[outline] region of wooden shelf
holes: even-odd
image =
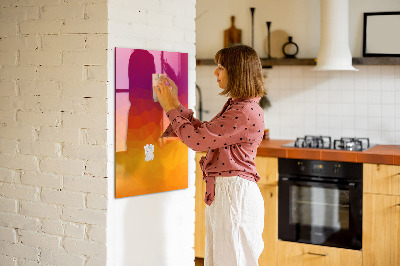
[[[274,58],[270,59],[264,58],[260,58],[263,67],[270,67],[278,65],[316,65],[316,59],[312,58]],[[400,65],[400,57],[363,57],[359,58],[353,58],[352,62],[354,66],[355,65]],[[213,59],[196,59],[196,65],[216,65]]]
[[[353,61],[353,65],[400,65],[400,57],[362,57],[360,58],[353,58],[352,63]]]

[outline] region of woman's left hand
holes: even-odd
[[[153,86],[153,89],[156,93],[160,104],[163,109],[164,109],[165,113],[166,113],[170,110],[175,108],[173,104],[173,100],[171,94],[171,89],[170,85],[166,85],[166,83],[167,83],[165,79],[161,78],[162,79],[158,82],[157,86]]]

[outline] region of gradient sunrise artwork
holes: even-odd
[[[177,137],[159,138],[163,133],[170,123],[158,101],[153,95],[152,81],[159,76],[154,74],[164,74],[174,81],[178,88],[178,97],[183,106],[188,107],[188,54],[184,53],[137,49],[121,48],[115,48],[115,84],[116,88],[115,105],[115,197],[119,198],[188,188],[188,148]]]

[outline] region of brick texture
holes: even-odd
[[[107,198],[107,179],[100,178],[107,162],[106,131],[107,97],[107,65],[108,19],[107,0],[81,0],[77,1],[55,0],[1,0],[0,5],[0,216],[0,265],[92,265],[106,265],[106,248],[104,238],[106,230]],[[89,236],[86,229],[95,224]],[[94,169],[94,162],[98,163],[101,169]]]

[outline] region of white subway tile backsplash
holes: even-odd
[[[291,76],[291,68],[284,67],[281,67],[277,68],[279,72],[278,71],[279,77],[283,77],[290,78]]]
[[[314,69],[314,66],[304,66],[303,69],[303,75],[304,79],[311,78],[315,79],[316,77],[316,71],[312,70]]]
[[[375,130],[381,131],[382,121],[380,117],[374,118],[376,117],[368,117],[368,131],[372,131]]]
[[[385,118],[394,118],[395,116],[395,106],[393,105],[388,104],[384,104],[383,106],[382,104],[382,119]]]
[[[368,105],[366,104],[359,104],[355,105],[355,116],[360,117],[367,117],[368,115]]]
[[[395,103],[396,105],[400,105],[400,85],[397,89],[396,87],[395,96]]]
[[[349,84],[349,88],[351,84],[351,87],[355,86],[354,85],[354,81],[355,73],[357,73],[358,72],[350,71],[341,71],[341,82],[343,87],[343,84]]]
[[[394,68],[394,77],[400,79],[400,65],[396,65]]]
[[[395,100],[395,92],[393,91],[382,91],[382,95],[381,102],[383,105],[386,104],[394,104]]]
[[[369,77],[379,77],[381,74],[381,66],[379,65],[367,65],[366,68],[367,68],[367,72]]]
[[[316,93],[316,102],[319,103],[328,103],[329,101],[329,90],[325,89],[317,88]]]
[[[354,128],[352,129],[342,129],[341,136],[342,137],[356,137],[357,135],[355,134],[355,130]]]
[[[281,126],[279,130],[280,135],[278,136],[277,137],[277,138],[284,139],[289,139],[293,138],[292,135],[293,137],[293,132],[292,127],[285,126]]]
[[[357,130],[361,130],[363,132],[366,132],[368,128],[368,118],[366,117],[355,117],[355,128],[357,133]],[[364,133],[362,134],[365,135]]]
[[[341,95],[341,101],[342,103],[346,103],[354,105],[355,97],[355,93],[354,89],[343,89]]]
[[[316,131],[316,127],[315,125],[313,126],[305,126],[304,130],[305,134],[303,135],[316,135],[320,133]]]
[[[369,104],[368,107],[367,113],[369,118],[380,118],[382,116],[382,112],[381,105],[377,104]]]
[[[393,79],[394,77],[395,70],[395,66],[393,65],[383,65],[385,66],[381,66],[381,73],[382,79]]]
[[[367,94],[368,100],[368,104],[372,104],[374,105],[381,104],[381,91],[368,91]]]
[[[283,127],[288,127],[292,126],[292,115],[282,114],[280,116],[280,123],[282,126]]]
[[[357,128],[355,130],[354,136],[356,137],[363,138],[368,137],[367,132],[366,130]]]
[[[278,88],[283,89],[291,89],[291,82],[289,78],[285,77],[280,77],[279,80],[279,85],[280,87]]]
[[[291,88],[295,90],[302,90],[304,89],[304,85],[303,78],[301,77],[293,77],[291,80]]]
[[[335,129],[337,130],[341,129],[341,117],[339,116],[330,116],[329,121],[329,126],[331,129]]]
[[[302,78],[303,76],[303,71],[305,71],[305,68],[291,68],[291,78]]]
[[[357,65],[359,72],[343,71],[334,72],[324,71],[313,71],[311,66],[278,66],[264,71],[268,76],[267,83],[268,97],[271,102],[271,108],[265,111],[265,126],[270,129],[270,138],[281,139],[294,139],[305,134],[322,135],[327,135],[333,138],[348,137],[370,137],[374,143],[389,144],[400,144],[400,66],[375,66]],[[203,90],[203,109],[209,109],[211,119],[221,109],[226,100],[224,96],[216,96],[219,92],[213,73],[214,69],[210,66],[199,66],[197,70],[197,84],[207,84],[209,88]]]
[[[347,117],[353,117],[354,119],[355,112],[355,108],[354,104],[346,103],[342,103],[340,107],[339,107],[341,111],[341,115],[346,118]]]
[[[382,132],[389,131],[395,131],[396,127],[395,125],[395,121],[392,117],[388,118],[389,117],[383,117],[382,120]]]
[[[355,125],[355,118],[350,116],[348,117],[343,117],[342,115],[341,120],[341,127],[343,130],[346,129],[353,129],[354,131]]]
[[[320,129],[323,128],[329,128],[329,116],[318,115],[316,118],[316,127]]]
[[[391,77],[383,79],[382,78],[381,84],[382,82],[382,92],[390,91],[394,91],[395,87],[395,79]]]
[[[362,91],[360,90],[356,90],[355,93],[355,99],[354,103],[357,105],[358,104],[368,104],[368,95],[366,90]]]
[[[361,91],[365,91],[367,88],[367,84],[368,84],[367,80],[365,76],[358,76],[355,78],[354,85],[355,90],[360,92]]]
[[[329,89],[338,90],[340,90],[341,87],[340,72],[332,72],[331,74],[330,72],[328,83]]]
[[[395,144],[396,142],[396,132],[394,131],[382,131],[382,139],[385,139],[387,144]]]
[[[292,97],[291,97],[293,102],[297,104],[298,103],[304,103],[305,99],[304,94],[302,91],[292,91]]]
[[[370,143],[381,144],[382,142],[382,132],[379,130],[370,130],[366,133],[368,134],[368,138],[370,139]]]
[[[316,100],[316,93],[315,89],[309,88],[311,89],[306,89],[304,92],[304,102],[308,104],[315,104]]]
[[[317,116],[320,115],[329,115],[329,105],[328,105],[325,103],[321,103],[317,102],[316,106]]]
[[[400,117],[400,104],[395,104],[395,117],[398,118]]]
[[[337,88],[330,88],[329,91],[329,102],[332,103],[340,103],[341,101],[342,95],[341,97],[342,93],[339,87]]]
[[[329,79],[327,77],[321,76],[317,76],[316,79],[316,88],[320,90],[321,89],[327,89],[325,90],[329,89]]]
[[[381,79],[378,77],[370,77],[369,75],[368,79],[367,86],[368,91],[378,91],[378,93],[381,89]]]
[[[312,120],[313,117],[313,115],[315,119],[316,109],[316,105],[315,101],[311,102],[305,102],[304,107],[304,115],[308,115],[306,116],[311,118],[309,119],[306,120]]]
[[[318,78],[322,78],[327,79],[328,77],[328,73],[329,75],[328,71],[316,71],[315,74],[316,72],[316,77]]]
[[[337,116],[341,114],[340,103],[339,104],[337,103],[330,103],[328,104],[329,108],[329,115],[333,116]]]

